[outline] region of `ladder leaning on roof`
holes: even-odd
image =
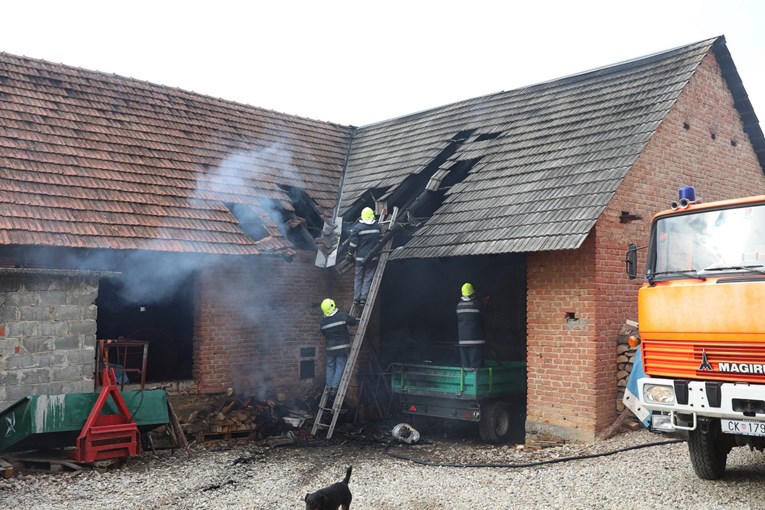
[[[315,418],[311,434],[315,436],[319,428],[327,428],[327,439],[331,438],[347,391],[371,316],[386,264],[390,254],[393,238],[391,235],[382,248],[365,306],[362,310],[362,314],[353,339],[345,368],[333,403],[331,407],[326,407],[329,393],[328,386],[324,388],[319,405],[319,409]],[[321,422],[325,410],[332,415],[331,423],[328,425]],[[394,208],[388,227],[389,230],[394,225],[398,212],[398,208]],[[352,315],[355,308],[351,308]]]

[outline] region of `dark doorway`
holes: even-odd
[[[475,286],[480,297],[485,298],[488,303],[484,326],[488,344],[489,357],[503,361],[526,361],[526,255],[508,254],[504,255],[394,261],[387,266],[381,289],[381,313],[380,360],[384,366],[393,362],[428,363],[459,366],[459,353],[457,348],[455,308],[460,296],[460,286],[468,281]]]
[[[115,339],[122,338],[149,341],[147,373],[146,378],[149,382],[192,379],[192,369],[193,309],[193,277],[189,276],[167,288],[161,294],[153,295],[147,293],[137,294],[129,290],[135,282],[135,275],[127,268],[119,278],[102,278],[96,304],[98,308],[97,331],[97,339]]]
[[[525,254],[515,255],[480,256],[398,261],[391,262],[386,269],[381,289],[379,358],[383,367],[396,363],[426,364],[440,366],[460,367],[460,359],[457,341],[456,306],[460,298],[462,284],[468,282],[473,284],[480,298],[485,299],[484,329],[487,341],[487,360],[526,362],[526,320],[527,264]],[[414,422],[423,433],[477,439],[481,428],[474,422],[418,416],[414,416]],[[501,400],[509,409],[509,429],[506,441],[523,443],[525,435],[526,395],[508,395]],[[485,412],[492,406],[486,401],[481,404]]]

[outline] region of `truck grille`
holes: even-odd
[[[644,368],[647,374],[654,376],[677,378],[761,383],[765,382],[765,343],[719,342],[665,341],[644,339],[642,343]],[[702,368],[705,357],[708,364],[706,370]]]

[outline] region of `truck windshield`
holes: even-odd
[[[765,204],[748,204],[742,207],[704,210],[696,212],[673,214],[658,219],[654,226],[647,275],[648,280],[656,278],[702,278],[711,274],[727,272],[765,272]]]

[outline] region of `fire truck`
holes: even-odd
[[[638,319],[639,337],[631,339],[638,348],[636,367],[642,363],[642,373],[635,381],[639,406],[646,414],[645,422],[653,432],[669,434],[687,441],[691,463],[697,475],[703,479],[720,479],[724,474],[728,455],[733,447],[746,446],[762,451],[765,446],[765,195],[702,204],[693,187],[684,186],[670,209],[656,214],[652,222],[643,284],[638,293]],[[630,244],[626,260],[628,276],[635,279],[638,246]]]

